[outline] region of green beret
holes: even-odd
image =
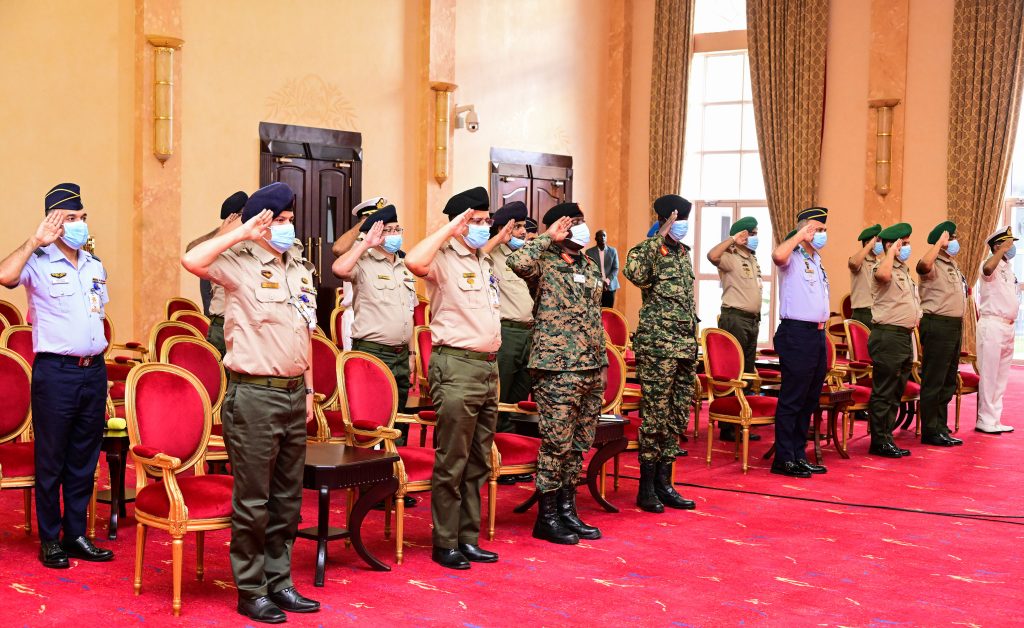
[[[908,223],[897,223],[881,230],[877,237],[884,241],[895,241],[910,236],[912,232],[912,226]]]
[[[864,242],[873,238],[877,236],[881,232],[882,228],[880,224],[875,224],[863,230],[858,237],[858,241]]]
[[[743,231],[751,231],[757,228],[757,223],[756,218],[749,216],[740,219],[735,222],[730,229],[729,235],[732,236]]]
[[[948,220],[938,224],[935,228],[932,229],[927,238],[927,244],[935,244],[939,239],[944,231],[949,233],[952,238],[956,231],[956,224],[953,222]]]
[[[789,232],[783,240],[787,240],[791,238],[797,233],[797,229],[794,228],[794,229]]]

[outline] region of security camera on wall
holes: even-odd
[[[474,105],[466,105],[464,106],[456,106],[455,111],[455,128],[465,128],[471,132],[476,132],[480,127],[479,119],[475,111]]]

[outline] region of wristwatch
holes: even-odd
[[[305,390],[306,395],[310,395],[315,393],[315,391],[313,388],[307,387]]]

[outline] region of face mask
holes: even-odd
[[[948,243],[946,251],[947,255],[953,256],[957,255],[960,250],[960,246],[958,240],[953,240]]]
[[[274,250],[280,253],[286,252],[294,245],[295,233],[295,229],[292,223],[272,225],[270,226],[271,237],[266,240]]]
[[[517,238],[512,236],[507,244],[509,248],[513,250],[517,250],[524,246],[525,242],[523,239]]]
[[[901,246],[897,256],[901,262],[906,262],[910,258],[911,254],[911,245],[907,244]]]
[[[756,251],[759,243],[759,239],[756,235],[754,236],[749,236],[746,246],[752,251]]]
[[[590,243],[591,238],[589,228],[586,223],[582,223],[574,226],[570,229],[570,241],[583,247]]]
[[[72,249],[77,250],[84,246],[88,240],[89,234],[87,223],[80,220],[73,222],[66,222],[63,224],[64,234],[61,238],[64,243]]]
[[[403,241],[403,235],[389,235],[384,238],[382,246],[383,249],[390,254],[394,254],[401,248]]]
[[[467,245],[473,248],[477,249],[483,246],[490,238],[490,227],[485,225],[470,225],[467,233],[464,237]]]
[[[688,220],[677,220],[670,226],[669,234],[676,242],[681,242],[688,232]]]
[[[883,244],[879,241],[876,241],[873,246],[872,253],[876,256],[880,256],[883,254],[884,250]]]
[[[827,242],[827,232],[816,232],[813,237],[811,244],[814,249],[819,250],[825,246]]]
[[[1004,253],[1004,258],[1008,261],[1014,258],[1016,253],[1016,248],[1015,246],[1006,251],[1005,255]]]

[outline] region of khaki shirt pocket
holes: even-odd
[[[253,324],[259,324],[274,321],[282,318],[284,309],[286,308],[289,295],[287,290],[281,287],[275,288],[256,287],[254,291],[255,300],[257,304],[257,311],[254,312],[253,320]]]
[[[397,282],[393,277],[386,275],[375,275],[371,281],[374,288],[381,291],[388,290],[393,290],[397,288]]]
[[[471,277],[463,274],[457,277],[457,285],[458,287],[456,300],[461,307],[470,308],[482,308],[486,303],[486,295],[484,290],[486,278],[480,277],[478,273]]]

